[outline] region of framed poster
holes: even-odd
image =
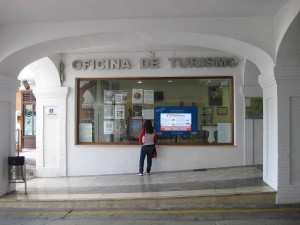
[[[79,126],[79,141],[82,142],[92,142],[93,140],[93,124],[91,123],[80,123]]]
[[[113,121],[109,120],[104,120],[104,134],[113,134]]]
[[[125,119],[125,106],[123,105],[115,105],[115,119]]]
[[[114,106],[112,105],[104,105],[104,119],[114,119]]]
[[[218,139],[217,137],[218,143],[231,143],[232,141],[232,135],[231,137],[232,131],[232,124],[230,123],[218,123],[218,130],[217,128],[218,132]]]
[[[154,104],[154,90],[144,90],[144,104]]]
[[[209,114],[209,115],[213,114],[213,107],[203,107],[203,114]]]
[[[115,91],[115,104],[123,104],[127,103],[127,91],[119,90],[117,91]]]
[[[135,104],[142,104],[143,102],[143,89],[132,89],[132,103]]]
[[[220,115],[227,115],[228,114],[228,110],[227,107],[218,107],[217,110],[217,114]]]
[[[115,100],[115,94],[114,90],[104,90],[104,103],[107,104],[113,104]]]
[[[143,107],[142,105],[133,105],[132,109],[133,115],[133,117],[142,117],[142,113]]]
[[[222,106],[222,101],[223,97],[222,88],[221,88],[217,86],[211,86],[213,87],[209,87],[208,91],[209,101],[209,105],[212,106]]]
[[[148,120],[154,120],[154,109],[143,109],[142,111],[142,115],[143,119]]]
[[[143,119],[137,118],[135,118],[131,117],[129,121],[129,136],[132,138],[138,138],[141,131],[142,131],[143,127]]]

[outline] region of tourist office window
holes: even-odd
[[[146,78],[140,79],[136,78],[102,79],[77,79],[77,144],[138,144],[138,137],[145,120],[151,120],[158,135],[158,144],[205,145],[233,145],[233,77],[225,76],[227,77],[196,77],[180,78],[176,77],[160,78]]]

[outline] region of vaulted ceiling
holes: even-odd
[[[0,0],[0,26],[9,25],[36,23],[61,22],[66,21],[93,20],[110,19],[139,18],[148,18],[203,17],[241,17],[274,16],[278,11],[288,0],[150,0],[60,0],[53,0],[49,1],[43,0]]]

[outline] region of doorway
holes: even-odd
[[[31,148],[35,149],[36,147],[36,101],[35,97],[32,92],[23,92],[23,115],[23,121],[22,144],[23,148]]]

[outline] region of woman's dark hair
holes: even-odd
[[[152,125],[152,122],[150,120],[146,120],[144,123],[144,126],[145,132],[150,134],[154,133],[154,129]]]

